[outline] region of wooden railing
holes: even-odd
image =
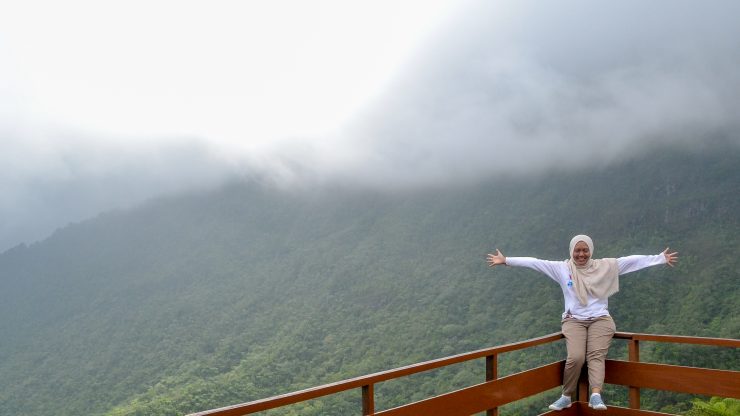
[[[561,385],[564,360],[503,377],[498,378],[498,356],[503,353],[525,349],[554,342],[563,338],[562,333],[558,332],[541,337],[419,363],[255,401],[192,414],[191,416],[240,416],[277,408],[358,388],[361,392],[361,415],[401,416],[406,415],[469,415],[485,411],[487,415],[498,415],[498,407],[545,391]],[[627,386],[629,390],[629,409],[613,406],[598,415],[660,415],[661,413],[640,410],[640,389],[645,388],[740,399],[740,371],[697,368],[672,365],[640,362],[640,342],[656,342],[707,345],[721,347],[740,348],[740,339],[708,338],[644,334],[617,332],[614,338],[628,341],[628,361],[606,360],[606,383]],[[391,409],[375,412],[374,386],[378,383],[473,360],[485,358],[486,379],[483,383]],[[576,403],[573,407],[557,414],[562,416],[575,415],[590,415],[592,411],[581,403]],[[576,399],[588,397],[587,381],[582,377]]]

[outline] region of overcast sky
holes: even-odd
[[[740,11],[740,1],[588,1],[401,0],[103,1],[44,1],[0,2],[0,252],[21,242],[32,243],[59,227],[117,207],[129,207],[156,195],[212,186],[235,175],[258,171],[283,183],[340,178],[368,185],[424,186],[505,173],[519,174],[557,166],[587,166],[633,156],[655,144],[697,141],[710,135],[731,134],[738,143],[736,116],[740,94],[740,34],[735,27]]]

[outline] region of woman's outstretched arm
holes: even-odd
[[[562,279],[567,279],[567,272],[563,272],[563,266],[564,262],[556,262],[529,257],[510,257],[508,258],[501,253],[497,248],[496,252],[488,254],[486,260],[489,266],[492,267],[499,265],[506,265],[514,267],[524,267],[532,269],[545,274],[546,275],[557,282],[561,282]]]
[[[648,267],[664,264],[666,264],[672,267],[678,262],[678,252],[672,252],[667,247],[664,251],[656,255],[634,255],[618,258],[617,261],[620,275],[630,273]]]

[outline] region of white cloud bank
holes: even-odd
[[[740,14],[740,3],[729,1],[483,1],[225,1],[42,2],[33,0],[4,5],[0,18],[0,204],[0,249],[42,238],[54,228],[115,207],[128,206],[159,194],[212,185],[242,171],[260,171],[290,183],[306,176],[320,180],[349,180],[375,186],[412,186],[452,182],[500,174],[522,174],[549,168],[585,166],[628,157],[656,145],[699,140],[712,135],[729,134],[738,142],[736,110],[740,93],[740,35],[734,21]]]
[[[337,134],[347,140],[336,145],[334,165],[323,160],[313,164],[326,169],[326,176],[340,176],[377,184],[410,185],[444,183],[501,174],[525,174],[555,168],[565,169],[599,165],[652,150],[655,146],[704,141],[708,138],[728,135],[740,145],[737,111],[740,94],[740,34],[733,21],[740,13],[740,4],[729,2],[638,2],[578,1],[551,3],[521,1],[516,3],[478,2],[441,32],[388,92]]]

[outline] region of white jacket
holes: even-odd
[[[608,299],[598,299],[589,295],[585,306],[581,305],[576,295],[566,261],[555,261],[543,260],[531,257],[506,257],[506,264],[515,267],[527,267],[543,273],[558,283],[563,291],[565,307],[562,317],[571,316],[576,319],[587,320],[609,315],[608,308]],[[628,273],[652,266],[666,263],[666,257],[662,253],[657,255],[633,255],[625,257],[617,258],[618,270],[619,275]]]

